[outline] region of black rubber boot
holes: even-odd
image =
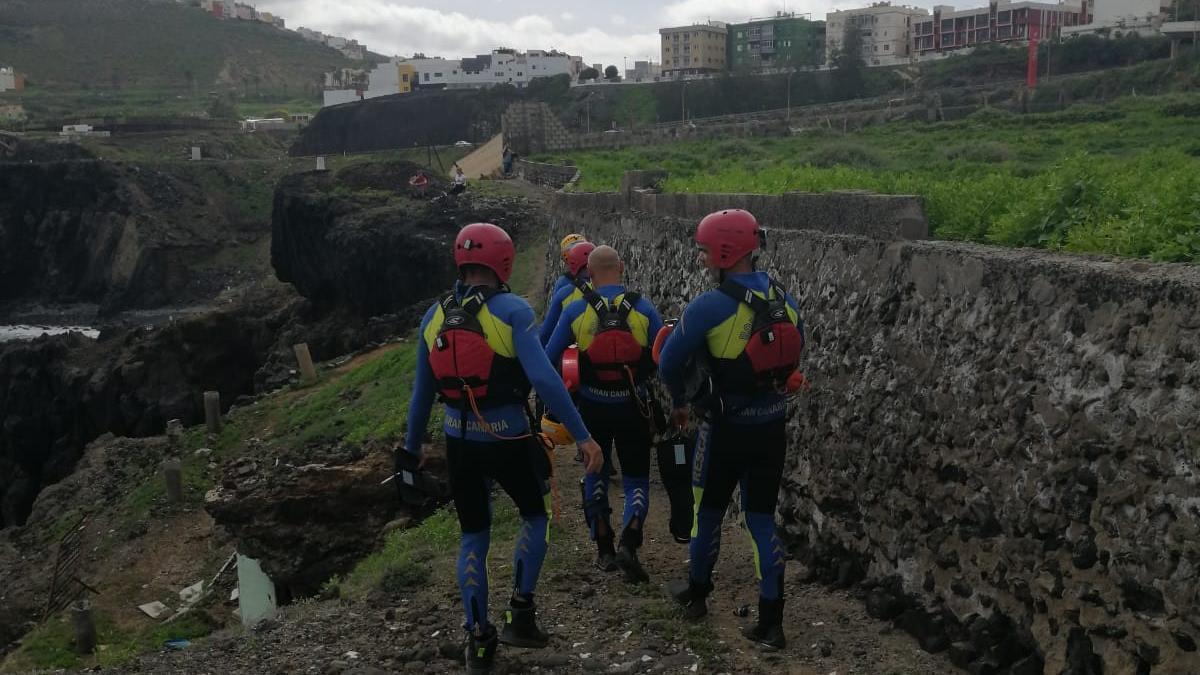
[[[689,579],[670,582],[667,586],[668,593],[677,602],[683,606],[685,618],[695,621],[703,618],[708,614],[706,599],[713,589],[712,583],[703,585],[697,584]]]
[[[492,673],[498,644],[497,632],[493,626],[489,626],[484,634],[477,637],[474,632],[469,633],[465,650],[465,659],[467,671],[470,675],[484,675]]]
[[[771,600],[760,597],[759,604],[758,622],[754,625],[744,627],[741,632],[748,639],[759,644],[768,650],[783,650],[786,646],[786,639],[782,628],[783,610],[784,602],[782,598]]]
[[[628,527],[622,533],[620,546],[615,559],[616,566],[623,572],[625,580],[630,583],[645,583],[649,581],[649,576],[641,565],[637,552],[643,542],[643,532],[639,529]]]
[[[536,608],[531,599],[525,607],[516,606],[515,601],[510,603],[504,614],[504,625],[498,640],[502,643],[516,647],[539,649],[544,647],[548,644],[549,636],[538,627],[536,617]]]
[[[597,538],[597,546],[598,552],[596,561],[596,565],[602,572],[612,572],[617,570],[618,566],[616,560],[616,552],[614,548],[614,542],[612,533]]]

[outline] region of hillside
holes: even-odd
[[[0,62],[27,74],[29,87],[24,98],[33,99],[56,93],[91,93],[112,98],[128,98],[135,92],[168,90],[178,95],[204,95],[213,90],[236,90],[241,96],[281,100],[299,96],[314,96],[322,73],[335,68],[359,66],[334,50],[305,40],[294,33],[256,22],[217,20],[196,7],[145,0],[6,0],[0,4]]]

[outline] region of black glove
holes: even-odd
[[[427,497],[423,492],[422,487],[424,483],[420,466],[420,457],[410,452],[402,446],[397,446],[394,451],[394,482],[397,488],[398,497],[403,503],[415,506],[423,505],[427,501]]]

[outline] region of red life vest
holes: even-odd
[[[479,289],[460,302],[452,291],[440,301],[443,319],[435,340],[429,351],[429,364],[438,384],[441,397],[444,402],[465,407],[473,400],[477,407],[484,408],[522,402],[527,398],[530,385],[517,359],[499,356],[489,344],[477,315],[489,299],[509,289]]]
[[[596,333],[587,348],[579,351],[584,381],[591,385],[612,389],[624,389],[648,376],[654,367],[647,348],[639,343],[631,331],[628,318],[641,295],[632,291],[624,293],[620,302],[615,306],[590,287],[582,287],[584,299],[597,315]]]
[[[790,317],[786,297],[786,290],[775,282],[771,282],[768,298],[764,299],[738,283],[727,278],[717,290],[739,302],[748,305],[753,313],[750,335],[743,352],[735,359],[713,359],[713,375],[719,391],[751,394],[768,391],[784,393],[789,392],[789,380],[797,370],[804,345],[804,335]]]

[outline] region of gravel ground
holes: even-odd
[[[757,596],[750,546],[738,523],[728,518],[707,621],[697,624],[685,623],[665,594],[664,583],[685,574],[688,547],[674,543],[666,530],[666,496],[657,480],[652,481],[652,507],[642,559],[652,581],[636,587],[625,583],[618,574],[606,574],[593,567],[594,552],[574,496],[580,470],[567,453],[560,453],[558,478],[564,499],[561,524],[552,531],[551,551],[537,594],[542,625],[553,635],[549,648],[533,651],[500,646],[497,673],[651,672],[844,674],[923,675],[956,671],[945,657],[922,652],[911,637],[867,616],[861,601],[850,593],[799,582],[804,573],[799,563],[789,561],[786,616],[788,648],[778,653],[763,652],[740,636],[739,626],[754,619]],[[454,559],[431,560],[430,581],[401,598],[375,593],[360,601],[336,600],[302,602],[283,609],[278,618],[252,631],[226,630],[179,652],[146,655],[134,670],[157,673],[437,673],[461,671],[462,612],[454,579]],[[493,618],[507,598],[513,532],[494,532],[491,564]],[[616,513],[621,492],[619,479],[610,492]]]

